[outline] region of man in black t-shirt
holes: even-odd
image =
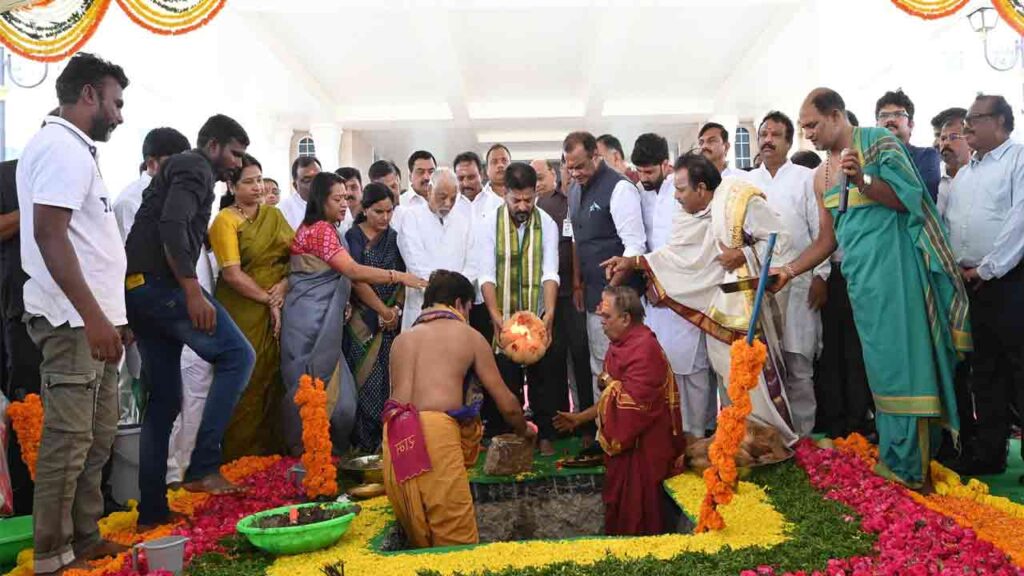
[[[166,495],[168,443],[174,420],[180,412],[182,389],[180,358],[185,344],[214,367],[214,376],[185,479],[185,489],[223,494],[238,489],[218,473],[222,462],[221,443],[234,408],[251,375],[255,361],[254,349],[222,306],[200,286],[195,266],[206,241],[216,181],[225,181],[240,165],[250,140],[241,125],[225,115],[212,116],[199,132],[196,149],[169,157],[145,192],[125,247],[127,255],[126,300],[129,322],[137,337],[150,394],[142,425],[140,444],[140,483],[139,530],[171,520]]]

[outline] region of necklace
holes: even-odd
[[[254,218],[248,216],[243,208],[237,204],[233,204],[232,206],[247,222],[252,223]],[[258,213],[258,206],[257,211]]]
[[[826,154],[825,177],[825,191],[830,190],[830,175],[831,155],[831,151],[827,151]]]
[[[465,317],[457,310],[453,307],[443,304],[437,304],[432,308],[443,310],[451,313],[455,315],[458,319],[464,323],[468,323]]]

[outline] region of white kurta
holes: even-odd
[[[289,196],[280,201],[277,207],[282,213],[286,220],[293,230],[297,230],[305,217],[307,203],[297,192],[293,191]]]
[[[482,190],[470,203],[473,215],[474,226],[481,230],[485,228],[483,220],[493,213],[504,204],[503,198],[494,193],[489,182]],[[479,285],[477,287],[477,295],[474,304],[479,305],[483,304],[484,300]],[[475,251],[472,257],[477,258],[481,257],[481,251]],[[478,271],[483,269],[483,264],[479,263],[475,266]]]
[[[541,218],[541,231],[542,255],[540,284],[542,288],[538,293],[536,302],[529,303],[529,310],[540,316],[545,313],[543,284],[549,281],[558,284],[560,279],[558,274],[559,260],[558,246],[560,237],[560,231],[552,218],[542,210],[536,209]],[[482,225],[478,227],[477,246],[473,252],[479,256],[479,275],[478,282],[481,287],[485,284],[491,284],[497,287],[497,223],[498,211],[496,210],[487,215],[482,221]],[[520,244],[522,244],[526,230],[525,224],[517,228]],[[506,315],[513,311],[505,310]]]
[[[432,211],[425,201],[412,204],[402,211],[398,233],[399,250],[409,272],[427,280],[432,272],[441,269],[462,273],[472,282],[476,281],[476,258],[472,259],[475,229],[473,225],[471,205],[460,195],[450,213],[443,219]],[[410,328],[422,310],[423,290],[407,289],[402,324],[404,328]]]
[[[763,165],[750,173],[752,182],[766,194],[769,207],[779,216],[788,235],[791,247],[799,255],[811,245],[819,230],[819,214],[813,186],[814,171],[787,161],[777,172],[774,178]],[[827,279],[829,265],[827,261],[823,266],[793,279],[790,284],[783,341],[783,350],[800,354],[812,360],[818,355],[821,341],[821,327],[820,312],[808,307],[807,300],[813,275],[821,275]]]
[[[470,202],[475,220],[480,221],[499,208],[504,202],[502,197],[493,192],[490,184],[487,184],[477,196]]]
[[[730,177],[739,178],[750,181],[750,173],[744,170],[727,165],[724,170],[721,171],[721,175],[722,179]]]
[[[647,190],[642,185],[638,186],[641,202],[641,207],[648,251],[652,251],[656,249],[653,240],[655,232],[655,214],[658,208],[658,200],[666,189],[666,185],[673,183],[673,175],[669,175],[663,184],[660,190]],[[669,196],[674,196],[674,187],[667,190]]]
[[[152,177],[147,172],[143,172],[137,180],[123,189],[114,202],[112,207],[123,241],[126,241],[135,219],[135,215],[141,206],[144,191],[152,181]]]

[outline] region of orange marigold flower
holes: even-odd
[[[308,497],[312,499],[322,496],[334,497],[338,492],[337,472],[332,460],[332,443],[330,437],[330,424],[326,409],[327,397],[323,381],[319,379],[314,380],[308,375],[303,375],[300,379],[298,390],[295,395],[295,402],[299,408],[303,429],[302,437],[304,450],[301,460],[306,472],[303,482]]]
[[[41,439],[43,422],[43,407],[40,396],[36,394],[28,394],[24,400],[11,403],[7,410],[7,414],[10,418],[21,448],[21,458],[29,470],[31,478],[35,479],[38,451]]]
[[[233,483],[237,484],[254,474],[267,469],[275,464],[281,459],[281,455],[272,455],[270,456],[245,456],[225,465],[221,466],[220,471],[224,478]]]
[[[732,343],[730,374],[728,392],[732,405],[722,410],[718,420],[718,428],[708,452],[711,465],[703,474],[707,492],[701,508],[697,533],[725,528],[724,520],[716,508],[731,501],[739,477],[735,458],[746,431],[746,420],[753,408],[748,393],[758,385],[763,366],[767,356],[767,349],[762,342],[756,340],[749,346],[744,339]]]

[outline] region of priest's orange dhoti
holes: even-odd
[[[411,447],[407,437],[393,444],[389,438],[390,426],[385,425],[383,441],[383,473],[386,492],[396,517],[406,534],[410,545],[417,548],[472,544],[478,543],[478,531],[466,467],[475,463],[479,452],[480,433],[482,429],[478,420],[461,425],[458,420],[443,412],[424,411],[417,413],[404,415],[417,417],[422,428],[421,440],[429,460],[426,470],[403,480],[396,472],[392,452],[404,451]]]

